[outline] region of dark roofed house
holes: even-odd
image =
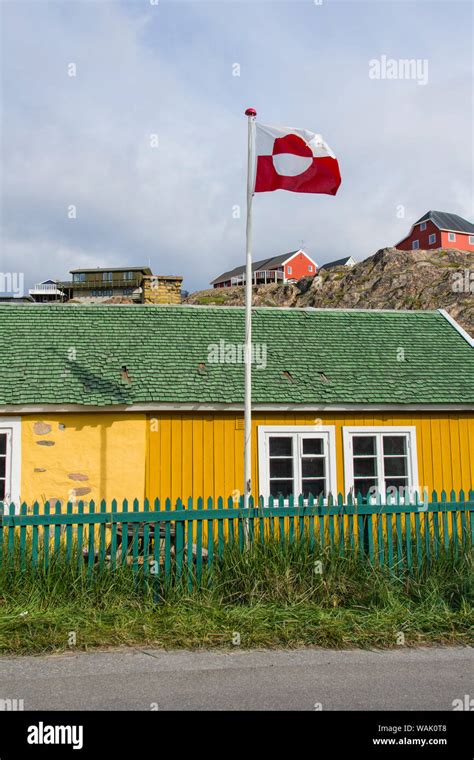
[[[313,276],[317,273],[317,264],[304,250],[298,250],[253,262],[252,268],[254,285],[294,282],[304,277]],[[246,274],[246,267],[243,265],[223,273],[209,283],[215,288],[224,287],[241,286],[245,284]]]
[[[411,250],[441,248],[448,248],[474,252],[474,224],[456,214],[436,211],[429,211],[414,223],[408,235],[397,243],[395,247],[401,250]]]
[[[351,255],[343,258],[326,263],[321,266],[321,269],[327,270],[342,266],[353,267],[356,263],[355,259]]]

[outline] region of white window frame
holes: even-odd
[[[448,242],[456,242],[456,233],[452,232],[448,232]]]
[[[21,417],[0,417],[0,433],[7,433],[7,461],[6,465],[7,479],[7,487],[5,504],[13,503],[15,508],[15,512],[19,513],[20,501],[21,477]],[[7,508],[4,512],[7,513]]]
[[[313,272],[313,265],[311,264],[308,265],[308,270],[309,272]]]
[[[474,245],[474,235],[469,235],[469,236],[468,240],[470,245]]]
[[[270,436],[279,436],[283,437],[296,436],[298,446],[297,457],[298,464],[301,460],[300,443],[303,436],[319,438],[323,438],[326,464],[327,491],[337,500],[336,437],[335,426],[285,425],[259,425],[258,430],[258,457],[259,493],[263,496],[267,507],[270,493],[269,484],[269,456],[268,441]],[[300,466],[294,473],[294,482],[297,487],[301,482],[300,471]],[[296,488],[294,505],[296,505],[301,489]],[[285,499],[284,504],[288,506],[288,499]]]
[[[416,250],[419,249],[419,240],[417,239],[412,241],[412,250]]]
[[[426,222],[422,222],[420,225],[420,231],[425,231],[427,227],[427,223]]]
[[[408,488],[410,495],[410,502],[414,497],[415,492],[419,490],[417,445],[416,434],[416,426],[343,426],[343,435],[344,467],[345,494],[352,493],[355,497],[354,488],[353,459],[352,450],[352,437],[363,435],[371,436],[388,434],[397,435],[405,435],[407,439]],[[383,450],[377,440],[377,474],[379,491],[383,478]],[[405,499],[401,498],[399,503],[404,503]],[[373,504],[376,499],[372,499]]]
[[[428,240],[429,244],[437,243],[436,242],[436,233],[431,233],[429,236]]]
[[[287,268],[287,273],[288,275],[292,275],[292,266],[288,265]]]

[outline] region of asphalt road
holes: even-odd
[[[0,658],[0,699],[24,699],[24,710],[158,710],[378,710],[432,710],[451,711],[453,700],[474,694],[474,648],[444,648],[397,649],[388,651],[334,650],[309,649],[244,651],[240,650],[202,652],[124,649],[104,652],[80,653],[35,657]]]

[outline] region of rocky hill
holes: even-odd
[[[295,284],[258,286],[254,288],[253,305],[260,306],[396,309],[446,309],[470,335],[474,336],[474,254],[465,251],[440,249],[430,250],[402,251],[392,248],[385,248],[350,269],[343,267],[326,271],[322,268],[317,277],[304,279]],[[244,301],[244,287],[213,289],[195,292],[186,298],[185,302],[194,304],[242,305]]]

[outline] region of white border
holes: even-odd
[[[11,448],[10,457],[11,461],[10,468],[10,493],[9,502],[15,504],[15,511],[19,511],[21,487],[21,417],[0,417],[0,431],[11,430]]]
[[[353,488],[353,463],[351,443],[352,436],[358,434],[399,433],[408,435],[408,441],[409,455],[408,459],[410,472],[409,473],[409,483],[408,488],[417,489],[420,485],[418,481],[418,454],[417,447],[416,426],[379,426],[366,425],[362,426],[343,426],[342,430],[343,436],[344,478],[345,494],[350,493]]]
[[[472,347],[474,347],[474,340],[445,309],[438,309],[438,311],[456,330],[468,343]]]
[[[327,460],[328,462],[328,469],[327,478],[328,490],[336,500],[337,496],[336,448],[336,426],[332,425],[281,425],[261,425],[257,426],[258,436],[258,472],[259,494],[267,498],[269,493],[268,472],[266,457],[265,438],[268,434],[274,433],[327,434],[328,452]]]

